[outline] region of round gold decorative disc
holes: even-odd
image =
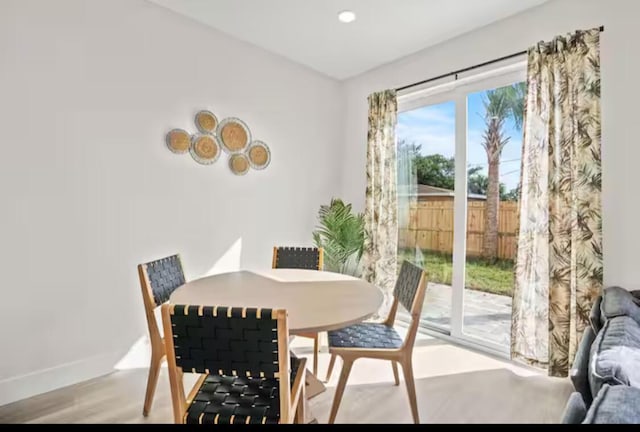
[[[249,156],[252,162],[257,165],[260,166],[264,165],[268,161],[268,156],[267,152],[265,148],[261,146],[257,146],[250,149]]]
[[[264,142],[259,140],[256,140],[251,142],[246,152],[251,168],[258,170],[264,169],[270,164],[271,156],[269,148]]]
[[[209,111],[201,111],[196,114],[195,122],[196,126],[200,132],[207,133],[213,133],[218,125],[218,121],[215,115]]]
[[[217,147],[212,137],[202,136],[195,141],[194,148],[195,153],[200,157],[204,159],[212,159],[216,156],[217,152]]]
[[[248,144],[248,136],[244,128],[238,123],[230,122],[223,127],[221,131],[221,139],[223,143],[230,151],[235,152],[242,151]]]
[[[220,148],[214,136],[202,134],[194,136],[192,146],[190,151],[193,159],[200,164],[212,164],[217,160],[220,154]]]
[[[168,147],[172,152],[181,154],[186,152],[190,149],[191,139],[189,133],[181,129],[172,129],[167,135],[166,139],[166,143]]]
[[[247,173],[250,167],[249,162],[246,156],[242,154],[235,154],[230,157],[229,162],[230,168],[233,173],[237,175],[243,175]]]

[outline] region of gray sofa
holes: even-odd
[[[629,292],[619,287],[609,287],[604,290],[602,295],[594,303],[590,316],[591,326],[586,329],[578,348],[570,376],[576,391],[571,396],[565,408],[563,423],[598,423],[602,424],[623,423],[640,424],[640,291]]]

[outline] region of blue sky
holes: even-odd
[[[422,145],[422,155],[441,154],[447,157],[454,157],[455,147],[455,102],[447,102],[441,104],[428,106],[404,112],[398,114],[397,133],[398,141],[403,140]],[[467,135],[468,149],[467,160],[468,166],[479,166],[483,168],[482,172],[487,175],[487,164],[486,153],[481,143],[485,127],[483,99],[484,92],[468,94],[468,126]],[[501,182],[506,185],[507,190],[515,188],[519,182],[522,139],[522,132],[515,128],[514,122],[510,119],[505,122],[505,134],[511,138],[502,151],[500,170]]]

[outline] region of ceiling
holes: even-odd
[[[268,50],[336,79],[346,79],[459,35],[543,3],[549,0],[307,0],[149,0],[155,3],[208,25],[237,38]],[[357,20],[346,25],[338,21],[336,13],[346,9],[356,12]]]

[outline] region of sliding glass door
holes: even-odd
[[[398,143],[399,261],[409,260],[425,268],[429,274],[429,283],[423,311],[422,323],[424,327],[447,334],[455,338],[499,352],[508,352],[510,340],[511,303],[516,242],[518,186],[519,181],[524,91],[524,65],[515,65],[484,76],[463,80],[401,96],[397,130]]]

